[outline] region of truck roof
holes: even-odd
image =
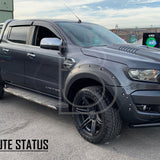
[[[40,21],[52,23],[63,23],[68,22],[77,23],[81,23],[77,20],[78,21],[70,20],[64,20],[60,19],[62,20],[58,19],[29,19],[21,20],[11,19],[9,23],[9,26],[13,26],[24,25],[31,25],[34,23],[32,22],[39,21]]]
[[[15,19],[11,20],[15,23],[24,23],[38,21],[44,21],[53,23],[60,22],[72,22],[76,23],[77,22],[78,24],[78,21],[70,20],[54,19],[30,19],[20,20],[16,19],[18,20]]]
[[[62,22],[60,23],[69,22],[77,23],[80,21],[76,20],[78,21],[70,20],[64,20],[60,19],[62,20],[58,19],[26,19],[22,20],[16,19],[10,19],[8,20],[3,24],[4,28],[3,27],[2,34],[0,36],[0,41],[1,41],[3,36],[3,32],[6,28],[8,25],[12,27],[13,26],[29,25],[31,25],[33,24],[33,22],[38,21],[40,21],[52,23],[58,23]]]

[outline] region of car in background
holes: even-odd
[[[3,26],[3,23],[0,23],[0,34]]]

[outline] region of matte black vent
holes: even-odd
[[[134,54],[140,49],[131,48],[131,47],[122,46],[118,48],[120,49],[119,50],[127,52]]]

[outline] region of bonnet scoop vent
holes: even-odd
[[[120,45],[119,50],[124,51],[129,53],[136,54],[136,53],[139,49],[126,46],[121,46]]]

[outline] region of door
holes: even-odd
[[[0,47],[1,47],[0,55],[1,65],[1,73],[2,79],[6,81],[7,82],[21,86],[25,85],[24,84],[24,61],[26,53],[26,49],[27,37],[30,27],[31,26],[11,26],[13,27],[9,27],[9,33],[11,33],[7,36],[5,37],[9,37],[4,41],[6,42],[2,42]]]
[[[59,50],[55,50],[45,49],[40,48],[40,42],[43,38],[56,37],[58,36],[54,33],[54,28],[52,31],[52,27],[50,27],[34,23],[34,28],[32,45],[27,47],[27,52],[25,62],[25,83],[26,87],[37,91],[57,97],[59,96],[60,92],[60,87],[59,80],[60,74],[61,74],[59,69],[63,63],[64,59],[59,53]]]

